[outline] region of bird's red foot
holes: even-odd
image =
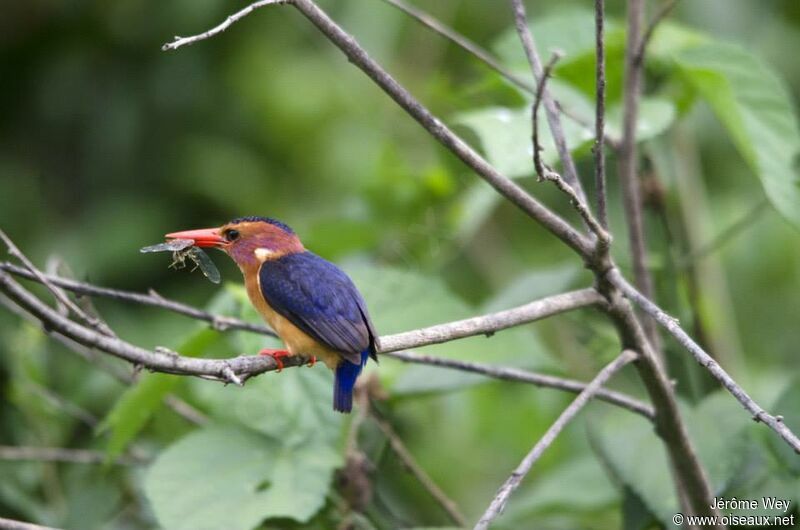
[[[316,356],[311,356],[309,359],[309,360],[306,365],[306,366],[310,368],[314,366],[317,362],[317,360]]]
[[[287,357],[292,354],[286,350],[265,348],[259,351],[259,355],[264,356],[269,356],[273,358],[276,362],[277,368],[276,372],[281,372],[284,367],[282,360],[283,357]]]

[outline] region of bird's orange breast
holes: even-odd
[[[267,323],[277,334],[284,343],[291,355],[315,356],[326,364],[329,368],[334,369],[341,362],[342,358],[337,352],[320,343],[308,335],[286,318],[274,310],[263,295],[261,290],[259,274],[256,272],[252,274],[245,274],[245,284],[248,296],[256,310],[260,313]]]

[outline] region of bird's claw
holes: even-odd
[[[289,351],[286,350],[265,348],[259,351],[259,355],[272,357],[276,363],[277,367],[276,372],[280,372],[283,370],[284,366],[282,359],[283,357],[287,357],[291,355]]]
[[[310,368],[314,366],[317,362],[317,360],[316,356],[311,356],[306,364],[306,366]]]

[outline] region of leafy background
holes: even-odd
[[[0,224],[38,264],[57,254],[79,278],[118,288],[157,289],[165,295],[253,320],[233,265],[215,255],[225,280],[221,289],[194,275],[169,271],[165,260],[136,252],[170,230],[215,224],[243,214],[271,215],[290,222],[314,251],[345,266],[363,291],[381,333],[391,333],[512,306],[589,281],[572,255],[433,142],[298,15],[286,7],[261,11],[214,40],[166,54],[158,46],[175,34],[189,34],[213,26],[236,7],[219,0],[72,2],[32,1],[6,4],[0,30]],[[800,430],[797,316],[800,312],[800,203],[797,156],[800,143],[795,106],[800,90],[800,4],[794,1],[711,0],[683,3],[653,37],[640,123],[650,248],[660,299],[758,400]],[[71,529],[333,528],[347,518],[345,496],[334,472],[344,464],[344,438],[350,419],[329,412],[330,374],[321,366],[266,375],[239,389],[158,374],[141,374],[136,385],[124,386],[5,311],[0,313],[0,438],[1,444],[85,448],[147,457],[151,464],[133,466],[0,462],[0,515]],[[473,521],[482,512],[497,487],[570,399],[566,394],[387,360],[376,370],[389,398],[379,406],[423,466]],[[629,414],[596,403],[559,438],[516,494],[497,528],[648,528],[667,525],[677,506],[662,450],[648,424]],[[428,105],[479,147],[491,161],[565,216],[574,216],[559,194],[531,179],[527,94],[377,0],[322,2],[368,50]],[[692,433],[717,494],[745,498],[773,495],[800,500],[800,463],[779,440],[752,421],[669,340],[665,348]],[[434,354],[516,366],[587,379],[617,352],[617,339],[607,323],[587,311],[497,334],[429,348]],[[550,0],[529,7],[540,50],[565,50],[552,87],[566,107],[591,122],[593,72],[590,2]],[[368,420],[359,441],[372,464],[373,496],[363,514],[347,519],[357,528],[448,526],[448,518],[395,459],[380,432]],[[264,347],[263,338],[218,332],[159,310],[97,300],[97,307],[121,336],[145,347],[168,346],[190,355],[223,356]],[[424,7],[496,53],[512,70],[528,75],[507,11],[492,2],[443,0]],[[624,39],[623,2],[612,1],[608,28],[610,136],[618,135]],[[178,394],[210,417],[208,426],[194,427],[162,405],[166,393]],[[589,131],[568,119],[566,132],[586,181],[590,181]],[[628,264],[617,179],[610,179],[616,259]],[[708,251],[707,243],[744,215],[750,222],[734,236]],[[613,386],[642,395],[635,377],[625,371]],[[96,428],[75,417],[76,405],[101,422]]]

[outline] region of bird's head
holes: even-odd
[[[233,259],[242,270],[256,268],[265,261],[278,258],[284,255],[301,252],[305,250],[298,237],[289,226],[272,218],[252,216],[237,218],[219,227],[213,228],[189,230],[166,234],[167,239],[192,239],[197,247],[222,249]]]

